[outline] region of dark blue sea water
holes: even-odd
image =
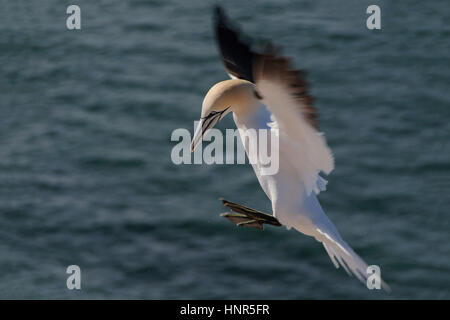
[[[249,165],[173,165],[170,156],[174,143],[169,140],[175,128],[193,129],[193,121],[199,118],[202,98],[212,84],[227,78],[216,50],[211,23],[212,1],[111,0],[107,1],[1,0],[0,11],[0,298],[46,299],[50,298],[227,299],[387,299],[450,299],[450,194],[450,10],[448,1],[329,1],[227,1],[223,3],[232,19],[254,38],[272,39],[295,59],[295,66],[307,70],[323,130],[336,158],[336,169],[329,177],[328,191],[320,195],[321,204],[340,231],[341,235],[368,263],[380,265],[383,276],[393,289],[391,295],[369,289],[333,266],[321,245],[317,241],[285,228],[239,229],[218,215],[225,211],[218,200],[220,196],[270,213],[270,206]],[[383,30],[367,30],[365,9],[371,4],[381,5]],[[70,291],[66,286],[66,267],[72,264],[81,266],[83,289]],[[70,3],[81,6],[82,30],[66,30],[66,8]],[[222,129],[235,127],[230,116],[217,126]]]

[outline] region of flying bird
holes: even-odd
[[[227,114],[231,112],[248,156],[257,157],[252,166],[263,191],[271,201],[273,215],[268,214],[222,199],[224,205],[232,211],[222,215],[237,225],[263,229],[265,224],[292,228],[308,236],[313,237],[322,244],[336,268],[343,267],[349,275],[354,275],[365,284],[368,277],[367,265],[342,238],[334,225],[324,212],[317,198],[318,193],[325,190],[327,182],[320,174],[329,174],[334,168],[334,159],[323,134],[319,130],[318,116],[311,97],[302,71],[293,69],[289,59],[280,55],[279,50],[269,43],[258,52],[242,39],[237,28],[230,24],[222,8],[217,5],[214,16],[214,23],[217,42],[224,65],[231,79],[221,81],[210,88],[203,101],[200,120],[191,142],[191,152],[198,145],[207,130],[213,127]],[[244,137],[242,133],[249,129],[264,129],[277,135],[279,143],[279,168],[277,173],[269,175],[264,174],[264,168],[258,158],[258,154],[250,154],[251,150],[257,150],[260,137]],[[390,287],[381,279],[381,286],[388,292]]]

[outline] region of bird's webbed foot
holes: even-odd
[[[268,224],[276,226],[281,226],[278,220],[273,216],[269,214],[240,205],[224,199],[220,198],[224,205],[225,206],[233,211],[221,214],[221,216],[225,217],[230,221],[238,226],[248,227],[257,229],[264,230],[264,224]]]

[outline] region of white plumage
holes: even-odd
[[[329,174],[334,168],[334,159],[323,134],[318,131],[317,115],[307,92],[307,85],[299,71],[292,70],[289,61],[281,56],[271,47],[262,54],[254,53],[245,42],[240,41],[237,34],[228,24],[222,11],[219,7],[216,12],[216,34],[224,63],[232,80],[222,81],[211,88],[205,98],[202,108],[202,127],[198,129],[193,141],[192,150],[205,131],[216,123],[228,112],[233,112],[233,118],[241,134],[242,141],[249,158],[258,160],[251,162],[256,175],[261,186],[271,202],[274,217],[288,229],[292,228],[321,242],[336,268],[342,266],[349,275],[354,275],[363,282],[368,278],[367,265],[341,237],[336,228],[324,212],[316,197],[320,191],[324,191],[327,182],[319,173]],[[261,164],[260,154],[253,151],[258,149],[260,135],[250,137],[244,135],[247,129],[266,129],[279,136],[279,170],[274,174],[265,174],[265,168]],[[382,281],[383,288],[389,290],[387,284]]]
[[[250,107],[254,110],[241,116],[237,112],[233,116],[237,127],[243,132],[248,129],[273,129],[279,136],[279,172],[274,175],[264,175],[258,160],[253,166],[256,175],[264,191],[271,201],[274,216],[288,229],[292,227],[298,231],[313,237],[322,244],[336,268],[342,266],[349,275],[353,274],[364,283],[367,277],[367,265],[351,248],[341,237],[333,224],[323,211],[317,199],[316,194],[325,189],[326,180],[319,176],[320,171],[329,174],[334,166],[333,158],[322,133],[318,132],[304,120],[287,92],[282,85],[267,80],[256,82],[257,91],[264,97],[263,104],[256,104]],[[266,108],[272,112],[271,122],[263,123],[261,113],[267,113]],[[259,140],[254,140],[245,145],[247,153],[252,144],[258,144]],[[389,290],[387,285],[383,282],[384,289]],[[268,114],[265,119],[270,119]]]

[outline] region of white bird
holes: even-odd
[[[253,51],[248,44],[241,40],[235,28],[230,25],[221,7],[215,7],[215,24],[216,36],[225,68],[232,79],[219,82],[208,91],[202,104],[201,119],[192,139],[191,151],[193,151],[207,130],[211,128],[228,113],[232,112],[235,123],[241,134],[241,138],[249,158],[259,155],[249,154],[249,150],[258,145],[259,136],[246,142],[242,132],[248,129],[267,129],[279,135],[279,171],[272,175],[265,175],[259,161],[251,164],[262,188],[272,203],[273,216],[223,199],[223,204],[236,213],[223,214],[227,218],[238,225],[263,229],[263,224],[291,227],[304,234],[313,237],[322,244],[336,268],[343,267],[349,275],[353,274],[360,280],[365,283],[368,277],[366,264],[341,237],[336,228],[324,212],[316,196],[320,191],[324,191],[327,181],[318,174],[322,172],[328,175],[334,169],[334,159],[322,133],[318,131],[317,113],[314,107],[301,71],[293,70],[287,58],[281,56],[270,44],[260,53]],[[381,279],[382,287],[389,292],[389,286]]]

